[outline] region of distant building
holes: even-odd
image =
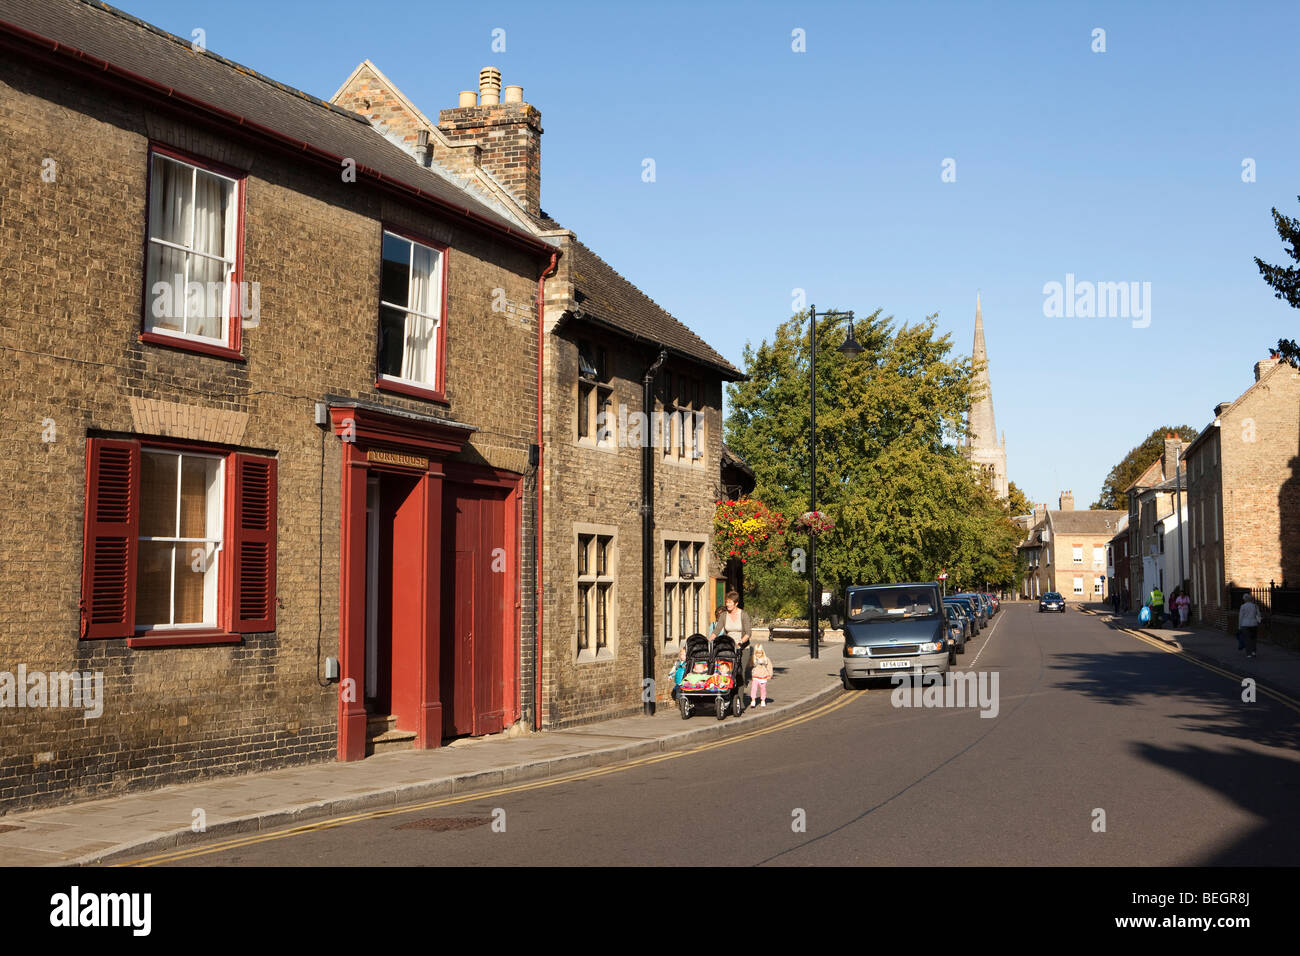
[[[1129,577],[1131,592],[1138,604],[1144,602],[1155,586],[1167,594],[1182,584],[1187,572],[1187,546],[1185,526],[1187,513],[1186,475],[1179,476],[1178,463],[1185,445],[1179,435],[1168,433],[1161,454],[1126,489],[1129,504],[1128,523],[1130,564]]]
[[[1042,512],[1020,548],[1028,560],[1029,566],[1022,592],[1024,597],[1033,599],[1053,590],[1074,601],[1102,601],[1109,596],[1107,546],[1117,531],[1124,512],[1116,510],[1097,510],[1075,511],[1072,491],[1062,491],[1059,510]]]
[[[1222,403],[1215,408],[1215,418],[1183,452],[1188,491],[1190,573],[1196,618],[1228,627],[1240,600],[1229,589],[1267,587],[1270,583],[1295,585],[1300,579],[1300,373],[1274,356],[1254,365],[1255,383],[1232,402]]]
[[[970,410],[967,436],[964,441],[964,449],[974,469],[985,476],[999,499],[1007,499],[1009,492],[1006,461],[1005,432],[1000,445],[997,436],[991,387],[987,366],[987,355],[980,301],[977,294],[977,304],[972,358],[974,362],[984,364],[975,376],[976,399]]]

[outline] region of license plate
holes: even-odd
[[[899,660],[897,661],[881,661],[880,666],[882,669],[897,668],[911,669],[915,664],[909,660]]]

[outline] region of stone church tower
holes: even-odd
[[[1005,432],[999,445],[996,429],[991,387],[986,366],[975,375],[975,390],[978,397],[970,409],[968,433],[964,443],[965,450],[974,468],[987,474],[998,498],[1006,499],[1009,493],[1006,463]],[[977,302],[972,359],[975,364],[988,363],[980,301],[977,293]]]

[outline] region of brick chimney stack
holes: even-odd
[[[1074,497],[1071,490],[1065,490],[1060,493],[1060,511],[1074,511]]]
[[[1164,479],[1173,479],[1176,475],[1177,462],[1182,451],[1183,445],[1181,437],[1174,433],[1167,433],[1164,442],[1164,451],[1162,461],[1162,471]]]
[[[1257,382],[1269,371],[1280,363],[1280,354],[1276,351],[1271,351],[1268,359],[1255,363],[1254,368],[1255,381]]]
[[[477,105],[472,92],[460,92],[458,107],[440,111],[438,124],[440,131],[453,143],[477,142],[481,149],[481,166],[489,173],[533,216],[540,215],[540,140],[542,133],[539,110],[523,101],[523,87],[508,86],[502,91],[500,70],[486,66],[480,73]]]

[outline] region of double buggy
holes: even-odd
[[[740,670],[741,655],[733,638],[726,634],[720,635],[710,644],[708,638],[700,634],[694,634],[688,638],[685,645],[686,653],[685,671],[678,689],[678,698],[682,719],[688,719],[696,708],[712,709],[718,720],[724,719],[729,708],[735,716],[740,716],[744,709]]]

